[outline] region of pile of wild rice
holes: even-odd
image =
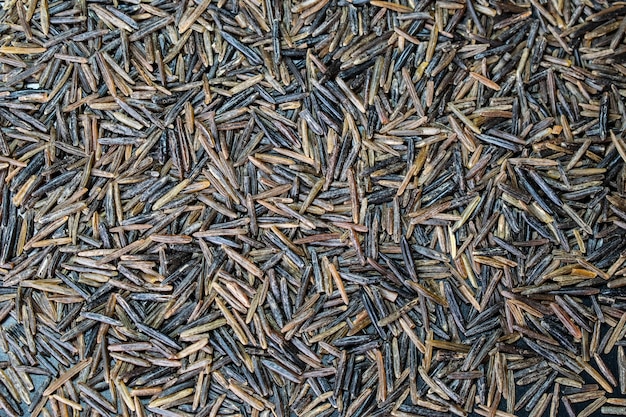
[[[595,0],[154,0],[4,0],[0,16],[0,351],[0,413],[4,416],[396,416],[555,416],[626,415],[626,139],[626,3]]]

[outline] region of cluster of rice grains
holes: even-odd
[[[0,23],[0,351],[0,414],[7,416],[396,416],[557,416],[626,415],[626,237],[626,143],[624,139],[626,81],[626,3],[595,0],[400,0],[215,0],[95,1],[4,0]]]

